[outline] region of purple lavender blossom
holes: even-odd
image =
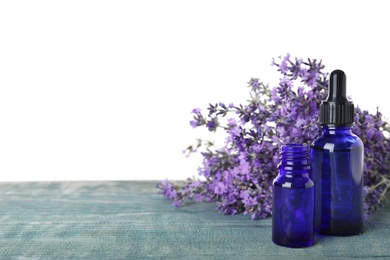
[[[198,126],[198,122],[194,120],[192,120],[191,119],[190,124],[193,128],[196,128]]]
[[[218,121],[217,118],[212,118],[211,120],[207,121],[206,125],[209,131],[215,131],[218,125]]]
[[[176,199],[173,203],[173,206],[178,207],[182,206],[181,205],[181,201],[176,201]]]
[[[288,62],[290,58],[290,54],[287,54],[284,58],[279,66],[279,71],[280,69],[281,73],[285,74],[288,70]]]
[[[224,194],[227,190],[226,186],[222,183],[224,182],[217,182],[215,185],[214,189],[214,193],[218,195],[220,195]]]
[[[200,108],[194,108],[192,111],[192,113],[196,114],[200,114],[201,110]]]
[[[201,195],[199,194],[195,194],[194,197],[196,202],[202,202],[202,198],[203,199]]]
[[[236,126],[237,124],[237,122],[235,118],[230,118],[229,120],[228,118],[228,123],[227,124],[228,128],[231,128]]]

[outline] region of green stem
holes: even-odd
[[[386,179],[385,177],[381,176],[382,178],[382,180],[374,186],[369,188],[371,189],[370,190],[372,191],[383,184],[386,184],[386,188],[387,186],[386,190],[390,185],[390,180]]]

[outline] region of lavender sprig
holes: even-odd
[[[188,180],[181,185],[175,184],[167,180],[157,183],[157,187],[164,196],[173,200],[173,206],[181,206],[185,200],[206,201],[216,201],[217,209],[224,214],[236,214],[241,212],[251,215],[252,219],[266,218],[272,214],[272,199],[271,184],[277,173],[278,155],[278,147],[284,144],[294,142],[310,144],[321,131],[318,122],[320,102],[327,97],[328,73],[322,71],[325,67],[322,62],[315,59],[304,60],[296,58],[292,60],[288,53],[285,57],[273,60],[271,65],[276,67],[281,74],[279,84],[272,88],[264,84],[257,78],[252,78],[248,83],[250,99],[246,105],[239,105],[219,103],[209,105],[207,115],[202,114],[199,108],[193,110],[193,120],[189,123],[194,128],[202,126],[213,132],[223,128],[227,135],[226,141],[222,147],[216,148],[213,143],[198,139],[196,143],[188,147],[184,152],[188,155],[197,151],[201,147],[205,147],[205,151],[201,152],[204,160],[198,170],[199,175],[203,180],[193,178]],[[390,141],[388,135],[383,134],[390,131],[390,125],[382,120],[382,115],[379,111],[374,115],[358,107],[356,111],[355,124],[352,130],[363,139],[365,147],[364,175],[365,181],[365,208],[367,217],[381,205],[384,199],[384,195],[390,186]],[[226,125],[221,125],[221,118],[233,115],[227,119]]]

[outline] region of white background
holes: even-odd
[[[343,69],[348,75],[348,93],[359,106],[374,112],[378,105],[385,116],[390,116],[388,63],[390,59],[389,27],[390,23],[386,1],[191,1],[153,0],[131,1],[15,1],[0,1],[0,181],[55,180],[134,180],[183,179],[196,175],[202,158],[198,155],[187,158],[181,152],[198,137],[223,140],[225,134],[208,135],[206,129],[193,129],[189,124],[192,108],[199,107],[205,111],[209,102],[243,103],[248,97],[247,81],[253,76],[273,86],[278,83],[279,75],[270,65],[272,58],[289,53],[294,57],[323,59],[327,71]]]

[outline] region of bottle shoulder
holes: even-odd
[[[325,145],[331,145],[336,149],[346,149],[363,148],[363,143],[361,139],[356,135],[352,133],[350,134],[325,134],[321,135],[313,141],[312,145],[310,146],[313,148],[318,148],[322,149]]]

